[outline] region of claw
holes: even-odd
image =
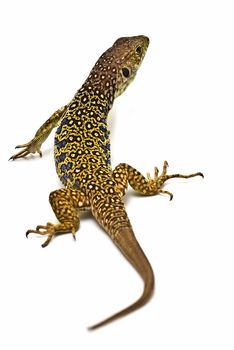
[[[28,143],[21,145],[17,145],[15,148],[15,149],[27,147],[29,144],[30,143]]]
[[[13,160],[23,157],[27,156],[30,152],[26,151],[27,150],[23,150],[18,153],[10,157],[9,160]]]
[[[38,225],[36,228],[37,232],[38,231],[41,229],[46,230],[49,228],[47,227],[51,225],[48,224],[46,225]],[[39,233],[43,234],[43,232],[41,232]]]
[[[27,230],[26,235],[27,239],[29,237],[27,236],[31,233],[33,233],[43,235],[47,234],[47,231],[40,231],[40,227],[39,229],[37,225],[36,230],[32,230],[32,229]]]
[[[47,239],[46,240],[42,245],[43,248],[46,247],[55,236],[62,233],[69,233],[71,232],[74,239],[75,240],[76,240],[76,236],[77,226],[62,224],[53,224],[49,222],[45,225],[38,225],[35,230],[30,229],[26,231],[26,236],[27,238],[30,233],[33,233],[41,235],[47,235]]]
[[[47,240],[41,245],[42,248],[46,247],[50,242],[51,241],[53,236],[51,235],[52,236],[48,236]]]
[[[39,153],[40,157],[42,157],[42,153],[40,149],[41,145],[42,144],[37,141],[39,140],[34,139],[29,142],[25,144],[19,145],[18,145],[14,148],[18,149],[21,148],[25,148],[24,149],[14,155],[9,158],[9,160],[14,160],[20,158],[26,157],[27,155],[32,154]]]
[[[54,225],[50,223],[47,223],[47,225],[38,225],[36,228],[36,230],[32,230],[32,229],[27,230],[26,235],[27,239],[30,233],[33,233],[43,235],[48,235],[47,239],[46,240],[42,245],[43,248],[47,246],[50,242],[55,234],[55,232]],[[41,231],[42,230],[44,231]]]
[[[200,172],[199,173],[198,171],[197,176],[202,176],[200,177],[204,178],[204,174]]]
[[[158,178],[159,170],[156,166],[154,169],[154,178],[157,179]]]
[[[160,189],[159,192],[159,193],[168,195],[170,198],[169,200],[171,201],[173,198],[173,194],[171,192],[164,190]]]
[[[167,173],[168,163],[167,161],[164,161],[162,173],[161,173],[159,177],[158,173],[158,169],[156,166],[154,169],[154,178],[151,178],[150,174],[148,172],[146,176],[148,183],[148,193],[152,195],[154,195],[158,193],[165,194],[169,195],[171,201],[173,199],[173,195],[172,193],[162,189],[163,186],[166,181],[172,178],[184,178],[186,179],[198,176],[204,177],[203,173],[199,172],[187,175],[177,174],[168,175]]]
[[[28,238],[28,236],[31,232],[31,230],[27,230],[26,233],[26,238]]]
[[[76,231],[74,230],[72,230],[72,235],[75,242],[76,240]]]

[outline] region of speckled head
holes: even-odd
[[[116,78],[116,82],[115,97],[116,97],[122,94],[135,77],[138,69],[139,68],[147,50],[149,43],[149,38],[145,36],[141,35],[142,36],[125,37],[119,38],[113,45],[109,50],[109,52],[111,51],[113,55],[117,70]]]
[[[98,88],[107,97],[111,105],[114,98],[120,95],[134,79],[137,71],[144,57],[149,44],[149,40],[146,36],[140,35],[142,36],[124,37],[120,38],[114,42],[113,46],[103,53],[93,68],[85,84],[89,89]]]

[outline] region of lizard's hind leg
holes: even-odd
[[[143,195],[149,196],[159,194],[166,194],[170,196],[171,200],[173,197],[172,193],[168,191],[162,189],[165,182],[172,178],[186,178],[184,179],[191,178],[197,176],[203,176],[202,172],[198,172],[191,174],[187,175],[177,174],[168,175],[167,172],[168,163],[165,160],[162,172],[159,176],[159,171],[157,167],[155,167],[154,172],[154,176],[152,179],[149,173],[147,173],[147,177],[145,177],[138,171],[136,169],[125,163],[121,163],[114,169],[113,173],[113,177],[121,194],[124,195],[126,188],[127,190],[128,182],[132,188],[139,193]]]
[[[147,173],[147,177],[148,193],[153,195],[158,193],[170,195],[170,200],[172,200],[173,196],[174,195],[170,192],[162,189],[163,186],[166,181],[172,178],[182,178],[186,179],[198,176],[204,177],[204,175],[200,172],[193,173],[188,175],[177,174],[173,174],[169,175],[167,173],[168,164],[167,161],[164,161],[163,169],[161,174],[159,177],[158,173],[158,169],[155,167],[154,179],[153,177],[152,179],[149,173]]]
[[[84,194],[79,191],[68,188],[64,188],[55,191],[50,194],[49,199],[51,205],[54,211],[56,216],[61,223],[58,224],[47,223],[47,225],[38,225],[35,230],[29,230],[26,232],[26,236],[31,233],[34,233],[43,235],[47,235],[47,239],[42,245],[42,247],[46,247],[50,242],[54,236],[63,233],[72,233],[75,240],[76,231],[79,229],[80,221],[78,211],[79,209],[83,209],[89,207],[88,201]]]

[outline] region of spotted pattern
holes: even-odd
[[[140,274],[144,281],[144,291],[141,297],[132,305],[90,328],[95,329],[135,310],[144,305],[151,297],[154,287],[154,276],[150,264],[135,237],[123,203],[123,196],[129,183],[137,191],[144,195],[154,195],[158,193],[164,193],[173,196],[170,192],[162,190],[163,183],[172,177],[187,178],[203,174],[199,173],[188,175],[167,175],[167,162],[164,162],[163,170],[160,176],[156,167],[153,179],[148,173],[146,178],[135,169],[124,163],[120,164],[112,171],[111,166],[109,132],[107,122],[108,113],[112,106],[115,98],[121,94],[133,80],[146,52],[150,40],[143,36],[118,39],[98,60],[84,84],[77,92],[71,102],[54,113],[39,129],[32,140],[26,144],[16,147],[24,149],[10,158],[14,160],[37,152],[42,155],[40,147],[54,127],[58,125],[55,136],[54,149],[56,169],[59,177],[64,185],[64,188],[52,192],[49,197],[50,203],[59,221],[58,224],[39,225],[35,230],[28,230],[26,234],[37,233],[48,236],[42,246],[46,247],[56,234],[71,232],[74,238],[80,224],[79,211],[89,208],[98,221],[103,227],[126,257]]]
[[[143,37],[123,38],[118,39],[111,48],[106,51],[99,59],[90,73],[87,79],[83,85],[77,92],[67,108],[66,112],[61,120],[56,132],[55,139],[55,162],[58,175],[65,187],[73,188],[80,191],[86,195],[90,202],[93,213],[101,224],[107,229],[109,234],[113,236],[119,226],[118,222],[125,226],[130,226],[128,218],[123,206],[122,195],[120,193],[118,184],[112,174],[109,132],[107,122],[108,114],[113,104],[115,97],[120,95],[134,78],[137,70],[141,63],[146,51],[148,44],[148,38]],[[143,50],[139,53],[134,49],[140,45]],[[129,75],[125,75],[128,69]]]

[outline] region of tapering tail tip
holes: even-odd
[[[143,251],[137,241],[133,233],[129,230],[116,235],[115,243],[122,252],[133,266],[138,272],[142,278],[144,282],[144,290],[140,298],[134,303],[126,308],[122,310],[102,321],[96,324],[89,327],[88,328],[89,331],[93,331],[118,319],[142,307],[149,301],[152,296],[154,292],[154,284],[155,286],[154,278],[154,274],[151,266]]]
[[[154,292],[154,278],[152,274],[151,277],[145,285],[144,291],[142,295],[136,302],[124,309],[115,314],[100,322],[87,328],[90,332],[91,331],[95,330],[112,322],[120,318],[129,314],[134,311],[135,311],[145,305],[149,300],[152,296]]]

